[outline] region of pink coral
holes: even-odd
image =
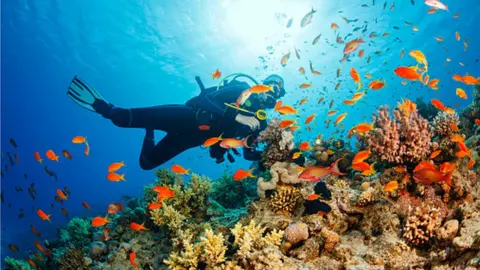
[[[457,114],[456,113],[452,114],[450,114],[441,111],[437,115],[433,120],[432,125],[433,132],[437,135],[444,137],[446,137],[450,135],[455,132],[452,127],[453,126],[458,126],[459,124],[459,118]]]
[[[417,162],[421,160],[430,153],[432,142],[431,143],[432,133],[428,121],[419,115],[417,109],[413,108],[409,110],[402,109],[399,103],[399,107],[393,112],[394,118],[391,117],[387,106],[379,107],[378,114],[373,116],[376,126],[375,130],[366,135],[366,142],[377,159],[391,163],[402,164],[406,162]]]

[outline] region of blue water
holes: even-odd
[[[69,220],[60,213],[60,205],[54,201],[55,190],[66,186],[72,191],[70,199],[62,203],[72,216],[105,214],[108,203],[120,201],[122,195],[137,196],[142,194],[143,187],[154,178],[153,173],[142,171],[138,164],[138,157],[144,134],[143,130],[118,128],[98,115],[82,109],[66,96],[67,87],[73,76],[78,75],[94,86],[109,102],[122,107],[138,107],[165,104],[181,104],[200,93],[193,76],[199,75],[207,86],[216,85],[209,75],[219,68],[224,75],[237,72],[247,73],[260,80],[273,72],[285,77],[287,93],[283,103],[296,104],[301,98],[310,97],[300,112],[303,118],[313,113],[317,114],[317,124],[312,133],[303,132],[297,139],[311,139],[319,133],[328,138],[335,130],[332,125],[328,130],[323,123],[331,99],[335,100],[335,109],[349,114],[344,122],[346,129],[362,121],[368,121],[379,105],[388,104],[392,106],[403,97],[439,98],[449,106],[459,103],[458,109],[471,103],[472,87],[458,84],[451,79],[452,73],[479,75],[479,38],[478,31],[480,9],[479,0],[460,1],[444,0],[451,12],[440,11],[427,16],[428,7],[418,0],[414,6],[408,1],[397,1],[395,10],[389,11],[392,1],[388,1],[386,10],[382,9],[383,1],[347,1],[214,0],[150,1],[119,0],[113,1],[74,0],[60,1],[2,0],[1,111],[1,152],[18,153],[20,164],[10,167],[1,186],[6,202],[1,206],[1,257],[25,258],[33,248],[34,235],[29,231],[32,223],[42,234],[42,239],[53,239],[57,229]],[[407,55],[413,49],[423,50],[430,64],[429,75],[440,80],[440,90],[434,91],[418,83],[403,86],[391,70],[400,65],[415,65],[415,60]],[[208,155],[208,151],[197,148],[184,153],[161,167],[169,167],[175,162],[195,172],[216,178],[225,170],[234,171],[239,168],[248,168],[250,163],[240,160],[233,164],[217,165]],[[367,85],[364,74],[369,73],[377,79],[386,80],[387,86],[380,91],[370,92],[356,106],[345,106],[340,102],[351,97],[355,87],[348,73],[351,67],[356,67]],[[341,28],[336,32],[343,38],[356,27],[362,25],[368,20],[368,31],[364,34],[357,30],[348,40],[362,36],[368,43],[360,46],[366,51],[363,58],[351,57],[351,62],[340,63],[344,45],[335,44],[336,35],[329,25],[335,21]],[[47,175],[33,157],[35,150],[43,154],[50,148],[60,154],[64,148],[73,154],[71,162],[62,157],[59,163],[45,160],[45,164],[59,175],[58,183]],[[125,161],[126,182],[111,183],[105,179],[107,165],[116,161]],[[82,146],[72,144],[71,139],[78,135],[86,136],[91,146],[91,156],[84,156]],[[300,19],[313,7],[317,10],[310,25],[300,28]],[[52,214],[52,225],[39,219],[32,207]],[[470,97],[465,102],[454,95],[456,87],[462,87]],[[33,202],[26,189],[32,181],[37,187],[37,199]],[[289,51],[293,52],[286,67],[280,66],[280,58]],[[308,60],[324,75],[309,75]],[[7,248],[10,242],[20,247],[20,253],[13,253]],[[302,82],[311,82],[314,87],[304,90],[297,88]],[[315,47],[310,43],[320,32],[324,35]],[[301,65],[307,70],[308,80],[297,71]],[[371,43],[368,36],[373,30],[380,36]],[[82,200],[88,202],[93,210],[88,212],[81,205]],[[19,208],[24,208],[26,218],[18,220]],[[342,16],[360,21],[348,24],[342,20]],[[8,142],[11,137],[19,144],[15,150]],[[467,52],[463,50],[464,38],[470,38]],[[292,28],[285,27],[290,16],[294,18]],[[455,30],[461,34],[462,42],[454,40]],[[300,51],[301,59],[295,59],[294,46]],[[441,36],[446,40],[439,45],[434,36]],[[24,192],[15,192],[15,185],[21,185]],[[343,82],[338,91],[334,89],[339,79]],[[325,102],[317,106],[317,100],[323,95]],[[337,67],[342,69],[341,78],[336,77]],[[403,47],[406,53],[403,59],[398,58]],[[391,33],[388,38],[380,37],[385,32]],[[412,30],[413,24],[419,28],[418,33]],[[447,56],[453,60],[445,66]],[[413,22],[412,26],[405,25],[404,21]],[[461,18],[451,18],[458,12]],[[371,64],[365,63],[371,54]],[[157,131],[157,140],[163,135]]]

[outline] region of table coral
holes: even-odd
[[[428,121],[419,115],[417,109],[409,110],[403,109],[403,105],[401,104],[393,111],[394,118],[391,117],[388,106],[380,107],[374,118],[376,129],[365,136],[367,145],[371,150],[373,155],[377,160],[386,161],[390,163],[401,164],[408,162],[416,162],[420,161],[430,153],[432,133]]]

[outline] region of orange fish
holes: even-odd
[[[303,76],[305,73],[305,69],[302,67],[301,66],[298,70]]]
[[[125,174],[122,174],[120,175],[113,172],[111,172],[107,174],[106,179],[113,182],[119,182],[121,180],[126,181],[125,176]]]
[[[304,89],[309,88],[313,85],[310,83],[303,83],[298,87],[302,89]]]
[[[419,28],[415,26],[411,29],[413,29],[413,31],[419,31]]]
[[[286,128],[294,124],[295,123],[297,122],[294,120],[284,120],[280,122],[279,127],[282,128]]]
[[[72,156],[67,150],[63,150],[62,153],[64,156],[66,158],[70,160],[72,159]]]
[[[38,231],[32,224],[31,226],[31,230],[37,237],[41,237],[41,233],[39,232]]]
[[[68,198],[63,192],[61,189],[57,189],[56,192],[61,199],[65,200],[69,199]]]
[[[438,88],[437,86],[440,81],[439,79],[433,79],[428,83],[428,87],[433,88],[431,89],[437,90]]]
[[[331,25],[331,29],[335,30],[339,29],[339,27],[336,23],[332,23]]]
[[[335,127],[343,121],[347,115],[347,113],[342,113],[344,114],[339,115],[335,121],[334,124]]]
[[[338,162],[342,159],[340,158],[335,161],[332,165],[328,167],[324,167],[316,166],[310,167],[302,171],[303,172],[299,175],[299,179],[311,182],[317,182],[324,178],[325,177],[331,174],[340,175],[344,175],[344,173],[341,173],[338,167]]]
[[[350,75],[352,78],[355,84],[357,84],[357,90],[361,88],[362,86],[362,85],[359,73],[357,72],[355,68],[352,67],[350,71]]]
[[[463,76],[462,78],[462,82],[465,84],[470,85],[474,85],[479,84],[479,80],[476,78],[472,76],[467,74],[468,75]]]
[[[455,170],[455,165],[449,162],[445,162],[441,165],[440,170],[440,172],[443,173],[447,173],[452,171]]]
[[[77,136],[73,138],[72,141],[73,143],[77,144],[86,143],[86,137],[81,136]]]
[[[30,258],[27,258],[26,261],[32,268],[37,269],[38,269],[38,267],[36,263]]]
[[[454,170],[451,170],[449,173],[445,174],[442,173],[434,167],[432,168],[423,168],[416,171],[414,171],[413,178],[418,182],[420,182],[426,185],[429,185],[435,183],[444,182],[449,185],[451,186],[452,185],[451,178]]]
[[[439,10],[437,9],[429,9],[427,12],[429,15],[434,14]]]
[[[223,133],[218,137],[213,137],[206,140],[203,144],[204,147],[209,147],[218,143],[218,142],[222,140],[222,137]]]
[[[375,163],[374,163],[372,164],[371,164],[367,170],[362,171],[362,173],[361,174],[365,176],[370,176],[374,174],[376,174],[376,172],[374,168]]]
[[[34,256],[41,262],[45,261],[44,260],[42,256],[36,251],[34,251]]]
[[[352,161],[352,164],[354,164],[362,162],[366,160],[370,156],[371,152],[368,150],[364,150],[359,152],[355,155],[355,156]]]
[[[443,111],[445,111],[446,107],[445,106],[440,100],[436,99],[432,99],[431,102],[432,105],[437,109]]]
[[[18,247],[12,244],[10,244],[8,245],[10,250],[14,252],[18,252],[19,251]]]
[[[115,162],[111,164],[108,168],[108,172],[114,172],[125,166],[124,161],[120,162]]]
[[[308,196],[307,199],[307,200],[311,201],[316,200],[318,200],[321,196],[317,194],[312,194]]]
[[[463,99],[467,99],[467,95],[465,91],[464,90],[460,88],[456,88],[456,95],[460,97],[459,98]]]
[[[339,110],[332,110],[328,112],[327,111],[327,116],[331,116],[335,115],[338,111]]]
[[[293,132],[294,131],[300,128],[299,126],[291,126],[290,125],[289,130]]]
[[[252,173],[254,169],[253,168],[247,171],[242,169],[238,169],[233,176],[233,179],[236,181],[241,181],[248,177],[252,178],[256,178]]]
[[[364,50],[363,49],[359,51],[358,56],[360,58],[362,58],[364,55]]]
[[[53,150],[48,150],[46,153],[47,158],[51,160],[54,160],[58,162],[59,160],[59,156],[57,156]]]
[[[371,76],[373,75],[371,75],[367,73],[366,75],[365,73],[365,77],[368,79],[374,78]]]
[[[281,107],[280,107],[277,109],[274,110],[276,111],[283,115],[294,114],[298,114],[297,110],[292,107],[293,106],[286,105]]]
[[[167,185],[166,184],[163,186],[157,186],[152,189],[153,191],[157,192],[158,199],[160,202],[166,199],[168,199],[174,197],[175,195],[174,191]]]
[[[396,166],[398,167],[394,167],[395,172],[399,173],[403,173],[407,172],[407,170],[406,166]]]
[[[274,92],[274,90],[272,86],[268,85],[259,84],[252,87],[248,90],[250,93],[254,93],[257,94],[269,92],[269,91]]]
[[[385,82],[379,81],[380,80],[376,80],[369,83],[369,88],[373,90],[378,90],[382,89],[385,85]]]
[[[460,41],[461,38],[459,32],[455,32],[455,37],[457,41]]]
[[[302,142],[299,147],[299,150],[304,151],[310,151],[311,149],[311,148],[308,141],[306,142]]]
[[[249,148],[248,144],[247,144],[249,136],[248,136],[243,140],[241,140],[233,138],[227,138],[223,139],[220,143],[220,147],[224,148],[225,149],[229,149],[233,148],[244,147]]]
[[[41,157],[39,152],[34,152],[34,156],[37,161],[41,164],[42,164],[43,160]]]
[[[274,111],[276,111],[281,107],[282,107],[283,102],[280,100],[278,100],[275,105],[274,107]]]
[[[162,204],[157,202],[152,202],[154,203],[150,203],[147,207],[148,210],[152,210],[161,208],[162,206]]]
[[[82,204],[86,209],[91,210],[91,208],[86,202],[82,202]]]
[[[317,104],[321,104],[325,99],[326,98],[322,97],[318,100]]]
[[[347,100],[343,101],[343,104],[347,105],[351,105],[356,104],[356,101],[352,100]]]
[[[89,144],[86,142],[85,143],[85,147],[84,154],[85,156],[89,156],[90,150]]]
[[[392,192],[398,189],[398,182],[394,180],[395,181],[391,181],[384,186],[384,191],[387,192]]]
[[[138,263],[137,265],[135,261],[136,260],[136,256],[135,252],[132,251],[129,255],[129,260],[131,264],[136,270],[139,269]]]
[[[290,53],[291,54],[289,51],[288,53],[284,55],[281,59],[281,64],[284,68],[285,67],[290,57]]]
[[[220,78],[222,73],[218,70],[220,69],[216,69],[216,70],[215,72],[211,74],[213,80],[214,79],[218,79]]]
[[[409,67],[403,67],[403,66],[395,69],[394,72],[398,77],[409,80],[420,80],[422,76],[414,69]]]
[[[357,101],[361,99],[365,94],[365,92],[358,92],[360,93],[355,93],[352,98],[353,101]]]
[[[107,210],[108,214],[114,215],[118,213],[118,211],[122,211],[124,210],[123,206],[124,202],[123,202],[119,204],[115,203],[110,203]]]
[[[475,119],[475,124],[480,126],[480,119]]]
[[[370,168],[370,164],[369,164],[365,162],[360,162],[352,164],[352,168],[353,170],[360,171],[360,172],[368,170]]]
[[[360,39],[357,39],[350,41],[345,44],[344,53],[344,55],[348,55],[358,49],[359,45],[363,43],[365,43],[362,38],[358,38]]]
[[[296,159],[300,157],[302,154],[302,152],[301,151],[297,151],[299,152],[295,152],[292,156],[292,159]]]
[[[183,175],[184,174],[189,175],[189,173],[190,169],[186,170],[186,169],[179,165],[172,165],[171,168],[171,170],[175,173]]]
[[[443,150],[437,150],[435,151],[431,154],[429,158],[432,159],[433,159],[439,155],[442,151]]]
[[[303,105],[304,104],[308,101],[308,97],[306,98],[302,98],[304,99],[300,100],[299,105]]]
[[[103,241],[108,241],[110,238],[110,229],[107,225],[106,227],[104,227],[102,231],[103,237]]]
[[[475,164],[475,160],[471,159],[467,165],[467,169],[471,169]]]
[[[374,129],[374,123],[369,124],[365,123],[361,123],[359,124],[353,128],[353,132],[354,131],[357,133],[363,134],[367,133],[372,130]]]
[[[48,223],[51,223],[50,217],[51,215],[52,214],[48,215],[40,209],[37,210],[37,214],[42,220],[46,220],[50,222]]]
[[[444,40],[442,37],[438,36],[436,36],[435,39],[440,42],[443,42]]]
[[[130,225],[131,229],[135,231],[145,230],[149,230],[144,226],[144,223],[140,224],[136,223],[137,222],[132,222]]]
[[[47,249],[44,248],[40,243],[41,242],[35,241],[34,240],[34,244],[37,248],[39,250],[45,255],[47,256],[51,256],[51,251]]]
[[[110,223],[110,220],[108,220],[108,214],[104,217],[98,216],[94,218],[93,219],[91,223],[92,227],[100,227],[106,225],[108,223]]]
[[[460,131],[457,125],[453,123],[450,123],[449,125],[452,130],[452,131],[457,132],[459,132]]]
[[[305,124],[308,124],[313,121],[316,115],[315,113],[311,115],[306,118]]]

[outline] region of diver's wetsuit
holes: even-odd
[[[142,108],[125,109],[116,107],[113,108],[108,118],[116,125],[120,127],[143,128],[147,130],[140,156],[140,165],[142,169],[150,170],[166,162],[186,150],[203,144],[206,139],[223,134],[222,138],[244,138],[250,135],[249,141],[253,141],[266,126],[266,121],[260,121],[260,129],[252,132],[249,128],[236,122],[235,117],[240,112],[224,105],[224,103],[235,103],[240,94],[251,86],[246,83],[234,80],[222,87],[217,92],[216,87],[204,89],[200,95],[191,99],[184,105],[164,105]],[[210,156],[221,162],[227,150],[217,144],[210,147]],[[253,149],[244,148],[244,158],[248,160],[260,160],[260,152]],[[155,144],[153,130],[159,130],[167,132],[165,137]],[[210,130],[200,130],[200,125],[208,125]],[[253,112],[259,109],[254,106],[250,108]],[[233,159],[230,154],[228,159]]]

